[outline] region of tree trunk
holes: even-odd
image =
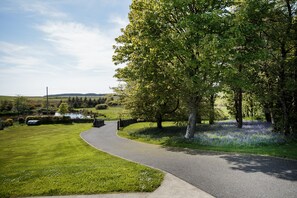
[[[236,89],[235,87],[235,102],[236,116],[237,126],[238,128],[242,128],[243,123],[242,108],[242,92],[243,92],[241,87],[237,87]],[[243,65],[239,64],[238,69],[238,73],[240,74],[242,73]]]
[[[282,123],[283,121],[282,125],[283,131],[286,136],[290,134],[290,127],[289,118],[288,109],[286,104],[285,97],[282,92],[281,96],[281,100],[282,110],[283,116]]]
[[[189,103],[189,114],[188,123],[185,136],[186,139],[190,139],[194,137],[194,134],[196,130],[197,114],[197,103],[198,99],[199,98],[195,97]]]
[[[264,107],[264,111],[266,122],[271,123],[272,123],[271,111],[270,110],[267,104],[265,104]]]
[[[214,124],[215,114],[215,107],[214,109],[215,101],[215,97],[213,93],[210,97],[210,108],[209,112],[210,110],[209,120],[209,124],[212,124],[210,125]]]
[[[270,111],[271,123],[273,126],[275,124],[274,115],[274,114],[270,108]]]
[[[295,59],[294,76],[295,88],[293,96],[293,112],[290,114],[294,115],[292,117],[292,131],[295,137],[296,135],[297,137],[297,87],[296,89],[297,85],[297,34],[297,23],[295,23]]]
[[[200,113],[201,112],[197,112],[196,117],[196,123],[201,124],[202,124],[202,117]],[[198,107],[198,109],[199,109],[199,108]]]
[[[292,128],[293,129],[293,133],[294,133],[296,137],[297,135],[297,87],[296,89],[297,85],[297,47],[296,45],[295,60],[296,60],[295,63],[296,61],[295,68],[295,86],[294,97],[293,102],[294,100],[294,107],[293,105],[294,112],[292,113],[294,117],[293,118],[293,122],[294,124]]]
[[[159,129],[163,129],[162,124],[162,116],[163,115],[159,114],[156,116],[157,124],[157,128]]]
[[[242,128],[243,124],[242,109],[242,90],[241,87],[238,91],[238,128]]]
[[[236,115],[237,126],[238,128],[242,128],[243,124],[242,107],[242,90],[243,89],[239,88],[237,90],[236,88],[235,94],[235,98],[234,98],[236,112],[235,115],[236,113],[235,117]]]
[[[282,111],[282,129],[285,135],[289,135],[290,131],[289,114],[287,103],[285,85],[286,87],[286,74],[285,69],[286,65],[287,53],[285,46],[285,43],[283,43],[281,47],[282,60],[281,62],[280,69],[279,82],[279,86],[280,100]]]

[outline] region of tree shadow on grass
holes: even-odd
[[[130,136],[148,136],[152,138],[156,138],[173,137],[182,137],[183,133],[184,133],[185,127],[179,127],[174,126],[170,127],[165,127],[162,129],[154,128],[150,128],[142,129],[136,133],[131,133]]]

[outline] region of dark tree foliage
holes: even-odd
[[[84,98],[75,96],[77,97],[68,97],[68,98],[67,102],[70,108],[94,108],[96,105],[101,104],[105,104],[106,100],[106,97],[99,97],[98,99],[94,99],[85,97]]]

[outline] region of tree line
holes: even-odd
[[[116,77],[124,82],[115,90],[119,93],[124,104],[136,116],[143,116],[155,119],[158,123],[158,127],[162,128],[162,118],[166,115],[181,111],[188,112],[188,122],[185,137],[190,139],[194,136],[197,119],[206,106],[210,123],[214,122],[215,112],[214,107],[215,99],[219,93],[224,93],[228,98],[233,113],[239,128],[243,126],[243,98],[249,96],[259,103],[263,109],[267,121],[272,122],[274,130],[289,135],[297,136],[297,0],[214,0],[210,1],[202,0],[161,0],[157,1],[133,0],[129,11],[129,24],[122,30],[122,34],[116,40],[113,59],[115,64],[126,64],[126,67],[117,70]]]
[[[94,98],[95,99],[84,97],[79,97],[75,96],[77,97],[68,97],[68,98],[67,102],[70,108],[92,108],[96,106],[98,104],[106,104],[104,103],[108,100],[107,99],[106,97],[100,97],[96,99]]]
[[[76,108],[93,108],[99,105],[99,108],[107,108],[103,105],[114,106],[118,105],[117,99],[116,101],[116,96],[110,94],[103,97],[94,98],[82,97],[68,97],[68,99],[54,100],[49,99],[48,110],[47,107],[46,100],[44,99],[37,100],[31,99],[27,97],[21,96],[16,97],[12,100],[0,100],[0,115],[18,115],[41,114],[54,114],[57,110],[61,104],[66,102],[68,106],[70,111]]]

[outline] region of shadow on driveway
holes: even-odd
[[[297,161],[270,157],[257,156],[241,155],[226,155],[219,157],[228,161],[228,163],[232,165],[231,169],[241,171],[248,173],[252,173],[259,172],[272,176],[282,179],[287,180],[293,181],[297,181]]]
[[[242,171],[246,173],[254,173],[259,172],[278,178],[291,181],[297,181],[297,160],[292,160],[273,157],[265,156],[260,156],[245,154],[235,154],[223,152],[206,151],[190,149],[183,148],[163,147],[167,150],[173,152],[181,152],[190,155],[197,155],[216,156],[219,158],[226,160],[229,165],[230,165],[230,169],[237,171]]]

